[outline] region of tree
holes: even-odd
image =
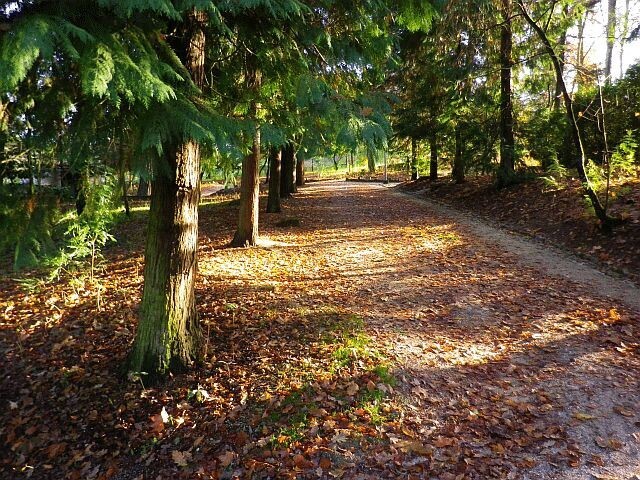
[[[615,222],[609,217],[591,183],[586,171],[585,166],[586,158],[580,132],[573,108],[573,103],[565,84],[562,74],[562,68],[558,56],[543,29],[532,17],[526,7],[523,0],[516,0],[518,7],[526,21],[539,38],[551,60],[556,74],[557,81],[560,86],[571,133],[571,137],[578,156],[577,163],[576,161],[579,176],[584,186],[585,191],[604,230],[610,230]]]
[[[501,8],[500,47],[500,158],[500,164],[497,175],[498,186],[505,186],[512,182],[515,172],[514,158],[515,152],[515,143],[513,129],[513,111],[511,86],[512,54],[512,17],[511,0],[501,0]]]
[[[162,376],[171,371],[182,371],[200,360],[202,336],[196,310],[195,295],[195,285],[197,270],[198,226],[198,206],[200,198],[200,146],[195,139],[189,138],[172,146],[165,146],[164,158],[168,169],[154,178],[145,253],[144,286],[136,337],[128,362],[129,371],[146,372],[153,377]],[[204,13],[194,9],[188,13],[183,35],[184,63],[195,85],[200,88],[204,85],[205,41],[204,23],[206,19]]]
[[[280,193],[281,171],[281,167],[282,149],[278,147],[271,147],[270,158],[270,165],[269,186],[267,207],[266,209],[267,213],[280,213],[281,211]]]

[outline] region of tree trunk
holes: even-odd
[[[281,211],[280,193],[281,173],[281,167],[282,151],[280,148],[272,147],[270,154],[270,167],[269,186],[267,208],[267,213],[280,213]]]
[[[376,170],[376,163],[375,152],[368,148],[367,151],[368,170],[370,174],[375,174]]]
[[[605,74],[605,82],[610,83],[611,81],[611,74],[613,50],[616,36],[616,6],[617,0],[608,0],[608,9],[607,24],[606,41]]]
[[[418,164],[417,153],[417,142],[415,138],[411,138],[411,179],[416,181],[419,177]]]
[[[258,239],[259,193],[259,173],[260,151],[260,129],[256,127],[251,154],[244,157],[242,164],[242,168],[240,194],[240,205],[238,226],[231,245],[235,247],[252,246],[256,245]]]
[[[295,184],[299,187],[305,185],[305,168],[304,164],[305,160],[303,155],[302,150],[298,150],[296,157],[296,179]]]
[[[529,14],[524,5],[523,0],[517,0],[517,4],[526,21],[537,34],[544,46],[553,64],[557,80],[561,87],[562,95],[573,142],[578,156],[576,164],[579,176],[584,186],[585,191],[604,230],[610,230],[615,220],[610,218],[601,203],[597,194],[593,188],[586,172],[585,165],[586,158],[579,128],[576,120],[571,97],[570,97],[562,76],[562,69],[558,58],[549,40],[544,31],[532,18]]]
[[[623,16],[621,32],[620,37],[620,51],[619,55],[620,67],[620,78],[624,78],[624,48],[627,41],[627,37],[629,36],[629,22],[630,4],[630,0],[625,0],[625,10]]]
[[[564,67],[566,59],[567,35],[568,27],[565,27],[561,32],[558,44],[560,50],[558,54],[561,68],[563,75],[564,73]],[[553,107],[555,111],[560,111],[562,103],[562,94],[560,84],[556,81],[554,98],[553,103]],[[568,6],[564,6],[563,13],[565,17],[568,16]]]
[[[150,187],[149,183],[146,179],[140,178],[139,177],[139,181],[138,188],[136,194],[137,197],[145,197],[149,196],[149,187]]]
[[[452,176],[455,182],[455,183],[459,184],[465,182],[465,166],[462,137],[462,129],[458,124],[455,128],[455,147],[454,162],[452,172]]]
[[[257,59],[253,53],[249,53],[245,64],[246,88],[253,92],[254,97],[251,103],[250,115],[255,123],[255,127],[252,146],[250,154],[244,157],[242,164],[240,191],[240,202],[238,224],[231,246],[235,247],[256,246],[258,235],[260,179],[259,175],[261,139],[258,121],[258,114],[260,109],[259,96],[262,79],[262,75],[257,65]]]
[[[514,165],[514,145],[513,122],[513,113],[511,83],[512,63],[511,59],[512,51],[511,6],[511,0],[502,0],[502,17],[500,51],[501,77],[500,90],[500,107],[501,111],[500,120],[500,164],[497,176],[498,186],[504,186],[510,184],[513,180],[515,174]]]
[[[121,138],[119,142],[119,150],[118,154],[119,160],[119,180],[120,186],[122,190],[123,200],[123,204],[125,211],[126,216],[130,216],[130,208],[128,196],[128,185],[126,179],[126,171],[128,167],[129,162],[127,156],[128,153],[127,148],[122,138]]]
[[[198,207],[200,196],[200,149],[196,142],[188,140],[172,148],[166,148],[166,158],[171,174],[159,174],[154,178],[145,253],[144,286],[136,338],[127,363],[128,371],[140,375],[149,375],[142,378],[144,382],[159,380],[170,372],[178,372],[190,367],[201,359],[202,336],[195,305],[195,284],[197,272],[198,225]],[[196,85],[202,86],[204,77],[204,55],[205,37],[202,25],[205,19],[204,14],[194,11],[190,17],[185,63]]]
[[[430,153],[429,176],[431,180],[436,180],[438,175],[438,151],[437,134],[433,131],[429,137]]]
[[[280,194],[281,198],[289,198],[292,194],[296,192],[295,179],[295,149],[292,142],[288,142],[283,149],[282,156],[281,177]]]

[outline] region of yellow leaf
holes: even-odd
[[[581,412],[577,412],[573,414],[573,417],[577,419],[582,421],[586,421],[591,420],[596,418],[596,416],[586,413]]]

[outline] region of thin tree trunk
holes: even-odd
[[[430,153],[429,176],[430,180],[436,180],[438,176],[438,149],[437,134],[434,132],[432,132],[429,137]]]
[[[616,36],[616,6],[617,0],[608,0],[608,9],[607,24],[606,41],[605,74],[605,82],[610,83],[611,81],[611,74],[613,50]]]
[[[511,5],[511,0],[502,0],[502,16],[500,52],[501,75],[500,104],[501,113],[500,118],[500,164],[497,176],[498,186],[505,186],[512,182],[515,173],[514,166],[514,145],[513,122],[513,113],[511,83],[512,63],[511,57],[512,53]]]
[[[459,184],[465,182],[465,165],[463,151],[462,134],[462,130],[460,126],[456,124],[455,131],[455,147],[454,162],[452,172],[452,176],[455,182],[455,183]]]
[[[305,185],[305,171],[304,164],[305,160],[301,150],[298,150],[296,157],[296,181],[295,183],[297,187]]]
[[[564,28],[561,33],[558,44],[560,49],[558,54],[561,68],[564,76],[564,67],[566,59],[567,35],[567,28]],[[556,80],[555,92],[553,102],[553,107],[555,111],[560,111],[562,103],[562,96],[561,87]],[[568,6],[565,6],[563,10],[563,14],[565,17],[568,16]]]
[[[586,158],[579,128],[576,120],[571,97],[570,97],[562,76],[562,70],[557,56],[550,42],[543,29],[532,19],[524,5],[523,0],[516,0],[518,6],[526,21],[536,33],[542,42],[553,64],[557,80],[561,87],[562,95],[569,124],[572,138],[578,157],[576,164],[579,176],[584,186],[585,191],[593,206],[595,212],[604,230],[610,230],[615,219],[610,218],[603,207],[597,194],[593,188],[586,172],[585,165]]]
[[[126,180],[126,172],[128,165],[127,151],[127,147],[124,142],[122,138],[120,138],[118,149],[118,157],[119,163],[118,167],[119,173],[119,178],[120,188],[122,189],[123,203],[124,208],[126,216],[130,216],[130,208],[128,196],[128,186]]]
[[[417,142],[415,138],[411,138],[411,179],[416,181],[419,177],[418,164],[417,153]]]
[[[624,66],[624,47],[627,41],[627,37],[629,36],[629,20],[630,4],[630,0],[625,0],[625,10],[623,16],[623,22],[621,31],[620,50],[619,58],[620,62],[620,78],[623,78],[625,73]]]
[[[280,213],[281,211],[280,193],[281,173],[281,167],[282,151],[280,148],[272,147],[270,153],[270,166],[269,187],[266,213]]]
[[[195,284],[197,272],[198,225],[198,207],[200,196],[200,146],[192,140],[188,140],[172,148],[166,148],[166,161],[170,168],[170,174],[158,174],[154,180],[145,253],[144,286],[136,338],[127,363],[128,371],[141,375],[144,371],[148,376],[142,378],[144,382],[157,380],[172,372],[178,372],[190,367],[201,358],[202,335],[196,309],[195,296]],[[202,87],[204,78],[204,58],[205,36],[202,26],[205,20],[204,13],[193,11],[190,17],[185,63],[195,84]]]
[[[256,245],[258,239],[259,203],[259,173],[260,151],[260,132],[259,127],[256,127],[251,154],[244,157],[242,164],[242,171],[240,193],[240,202],[238,226],[231,245],[235,247],[250,246]]]

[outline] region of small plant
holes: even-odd
[[[611,175],[620,176],[632,175],[640,166],[635,161],[635,156],[638,145],[636,140],[632,131],[629,130],[611,156],[610,163],[610,167]]]
[[[558,162],[556,157],[549,165],[546,169],[545,175],[540,178],[544,182],[546,189],[556,190],[561,187],[561,182],[567,175],[567,169]]]
[[[67,273],[88,270],[89,282],[94,282],[96,271],[103,259],[102,250],[106,244],[116,240],[109,232],[116,219],[115,201],[117,189],[117,184],[115,176],[108,176],[105,183],[89,182],[85,189],[87,203],[81,215],[72,219],[65,233],[65,243],[56,256],[50,259],[49,264],[51,268],[50,279],[59,278],[63,273]]]

